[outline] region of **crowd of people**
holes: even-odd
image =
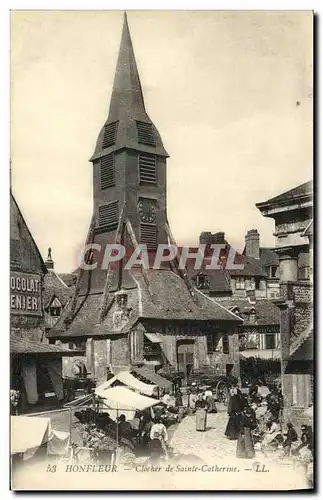
[[[270,390],[266,389],[267,395],[259,386],[255,385],[249,389],[248,395],[243,394],[238,387],[231,388],[228,409],[228,420],[225,435],[228,439],[237,440],[236,453],[237,458],[253,458],[257,449],[267,455],[275,453],[280,456],[298,457],[309,463],[313,460],[313,436],[312,427],[305,424],[301,426],[301,435],[299,436],[292,423],[288,422],[284,432],[282,422],[283,399],[280,390],[274,386]]]

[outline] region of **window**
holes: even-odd
[[[255,309],[252,308],[250,311],[249,316],[249,320],[251,323],[255,323],[256,321],[256,313]]]
[[[145,154],[139,154],[139,182],[146,184],[156,184],[157,180],[156,159],[155,155]]]
[[[75,340],[74,344],[72,345],[74,345],[74,349],[81,350],[81,351],[85,351],[86,349],[86,341]]]
[[[271,266],[270,269],[270,277],[273,278],[277,278],[277,276],[278,266]]]
[[[260,279],[261,278],[257,277],[255,279],[255,288],[256,290],[260,290]]]
[[[244,289],[245,287],[245,278],[243,277],[236,277],[236,289]]]
[[[229,337],[227,333],[224,333],[222,339],[223,349],[223,353],[225,354],[229,354]]]
[[[139,143],[148,145],[155,146],[155,142],[153,132],[152,124],[150,123],[143,122],[139,121],[136,121],[138,140]]]
[[[157,229],[155,225],[151,224],[140,224],[140,228],[141,234],[140,242],[147,245],[147,249],[156,249],[157,247]]]
[[[265,343],[266,349],[275,349],[276,345],[275,338],[276,337],[275,334],[266,334],[265,339]]]
[[[118,125],[118,121],[108,124],[106,124],[104,128],[104,134],[103,141],[102,145],[103,149],[107,148],[115,144],[117,132]]]
[[[61,314],[61,307],[55,306],[54,307],[50,307],[50,315],[53,317],[59,317]]]
[[[118,201],[114,201],[106,205],[99,206],[99,226],[117,225],[118,223],[119,211],[118,205]]]
[[[212,334],[207,334],[207,354],[211,354],[215,352],[221,352],[221,340],[222,334],[220,333],[210,333]]]
[[[204,275],[197,275],[196,278],[196,284],[197,288],[202,289],[208,288],[208,280],[206,276]]]
[[[114,154],[110,154],[106,156],[105,156],[100,159],[100,172],[101,188],[102,190],[112,186],[114,186],[115,182],[114,167]]]

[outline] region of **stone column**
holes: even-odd
[[[295,254],[294,248],[289,250],[283,251],[280,252],[279,259],[280,281],[283,282],[296,282],[298,278],[298,258]]]

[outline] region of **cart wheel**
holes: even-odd
[[[228,389],[226,385],[223,381],[219,381],[217,385],[216,390],[217,400],[222,403],[225,404],[227,404],[229,399],[229,393]]]

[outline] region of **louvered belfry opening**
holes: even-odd
[[[114,145],[116,141],[117,130],[119,121],[114,121],[116,122],[110,123],[105,125],[104,129],[104,134],[103,141],[102,145],[103,149],[110,147]]]
[[[142,144],[150,145],[151,146],[155,146],[155,142],[152,125],[151,123],[136,121],[137,130],[138,138],[138,142]]]
[[[140,183],[151,184],[157,184],[156,156],[155,155],[139,153],[139,177]]]
[[[114,159],[114,154],[112,153],[110,154],[105,156],[100,159],[100,172],[101,188],[102,190],[115,185]]]
[[[147,249],[150,250],[155,250],[157,247],[157,230],[156,225],[152,224],[140,224],[140,230],[141,234],[140,237],[140,242],[147,245]]]
[[[101,205],[99,208],[99,225],[100,227],[105,226],[114,226],[118,224],[119,212],[119,203],[118,201],[114,201],[110,203],[105,205]]]

